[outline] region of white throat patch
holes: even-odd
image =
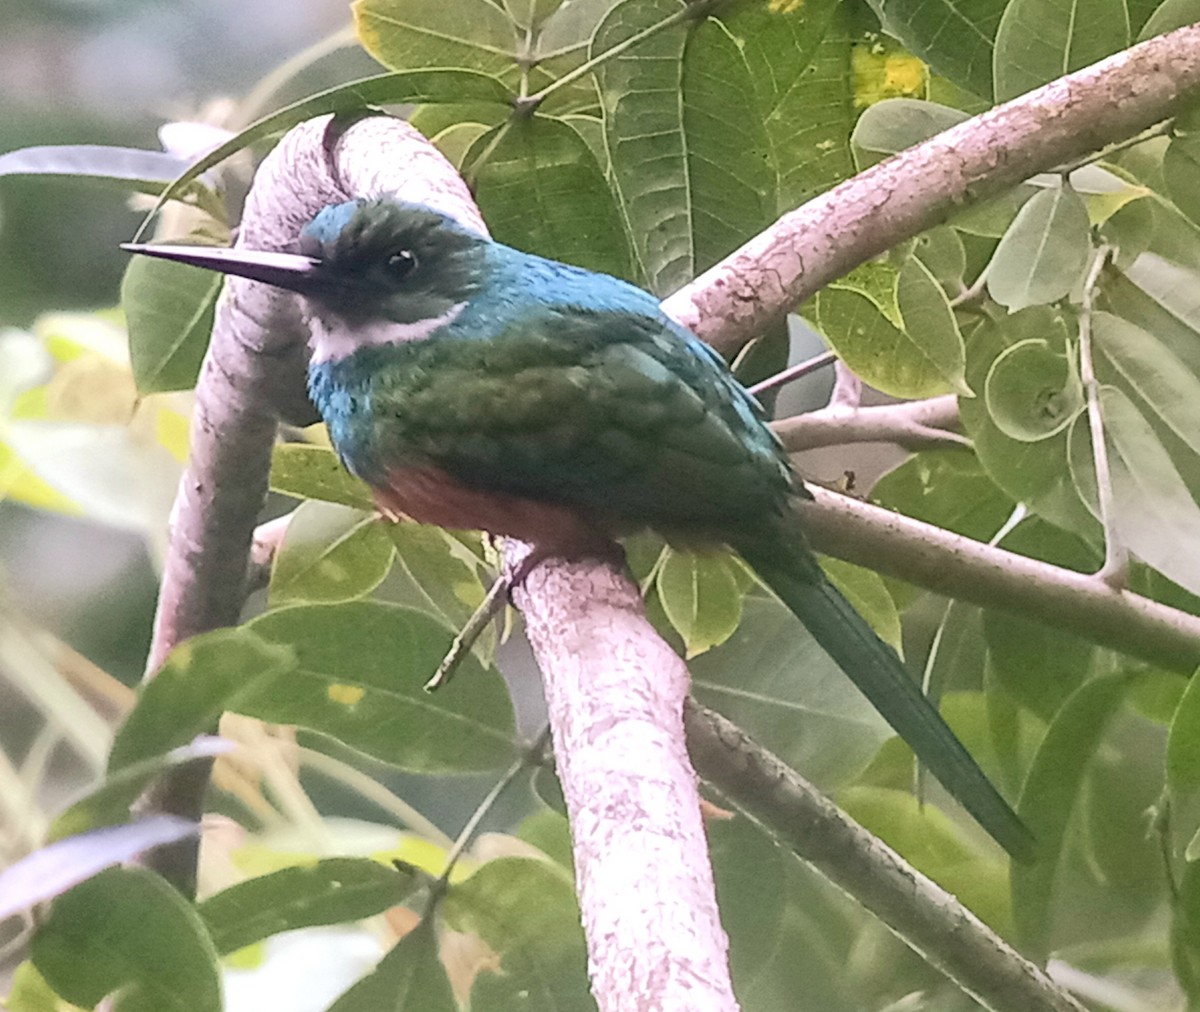
[[[395,344],[424,339],[454,321],[466,305],[465,301],[452,306],[440,316],[409,323],[381,320],[373,321],[356,327],[340,324],[335,327],[327,327],[324,321],[315,314],[310,317],[311,332],[309,340],[312,364],[341,360],[362,347]]]

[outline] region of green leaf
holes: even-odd
[[[940,226],[917,237],[914,255],[928,270],[933,277],[954,296],[964,287],[964,278],[966,270],[966,255],[962,240],[956,230],[947,226]]]
[[[1043,957],[1050,943],[1051,916],[1057,868],[1066,843],[1067,828],[1081,793],[1082,783],[1108,724],[1123,701],[1129,683],[1126,677],[1093,678],[1073,693],[1050,724],[1024,784],[1017,811],[1038,841],[1038,860],[1012,866],[1013,912],[1019,938],[1035,959]]]
[[[835,283],[818,294],[814,301],[816,321],[819,329],[849,368],[867,383],[894,396],[906,398],[921,398],[947,392],[950,388],[941,372],[905,331],[893,324],[874,301],[861,293]]]
[[[873,571],[831,557],[821,557],[820,563],[828,578],[871,626],[871,628],[903,658],[902,632],[899,612],[883,578]]]
[[[135,381],[141,394],[191,389],[195,385],[212,329],[215,305],[223,280],[220,274],[183,264],[147,257],[135,257],[129,261],[121,286],[121,302],[128,320],[130,354]]]
[[[1090,65],[1129,46],[1129,18],[1125,0],[1012,0],[1006,7],[995,40],[994,63],[995,98],[997,102],[1006,101],[1076,70]]]
[[[648,288],[663,295],[688,281],[696,271],[694,241],[688,207],[687,146],[679,97],[683,55],[688,33],[685,25],[659,32],[620,56],[607,60],[596,72],[604,110],[604,125],[615,187]],[[612,47],[676,14],[683,8],[681,0],[626,0],[616,5],[595,31],[588,56],[593,59]]]
[[[1169,346],[1141,327],[1110,313],[1098,312],[1093,315],[1092,331],[1095,344],[1105,359],[1154,414],[1195,453],[1200,454],[1200,379],[1187,363],[1179,358]]]
[[[526,1009],[536,1012],[556,1010],[584,1010],[596,1008],[587,986],[586,956],[577,903],[569,872],[547,861],[523,858],[502,858],[487,863],[465,881],[451,888],[441,910],[451,928],[476,934],[502,959],[499,971],[483,971],[476,979],[470,1002],[472,1011]]]
[[[587,143],[571,126],[561,120],[539,115],[509,122],[479,137],[464,160],[473,177],[477,202],[496,239],[522,249],[623,278],[632,277],[630,253],[613,195]],[[478,161],[484,151],[487,159]]]
[[[511,763],[514,748],[512,705],[500,674],[467,656],[457,680],[432,697],[421,688],[449,649],[451,633],[425,614],[377,602],[361,601],[338,605],[295,606],[270,612],[241,629],[221,630],[193,639],[174,650],[160,674],[143,688],[138,704],[117,735],[110,762],[113,769],[177,745],[212,725],[222,711],[231,710],[271,722],[300,725],[329,735],[352,748],[399,767],[418,772],[457,772],[491,769]]]
[[[270,490],[302,499],[314,499],[364,510],[374,509],[374,504],[370,489],[360,480],[349,474],[341,464],[334,453],[327,448],[297,443],[275,445],[272,456],[270,478]]]
[[[1048,341],[1031,338],[1009,346],[992,362],[985,385],[985,397],[988,411],[997,428],[1010,438],[1022,442],[1035,442],[1049,438],[1065,430],[1084,406],[1084,396],[1075,359],[1063,351],[1052,349]]]
[[[742,593],[731,567],[736,564],[725,555],[702,555],[668,549],[663,563],[658,570],[656,585],[660,600],[670,622],[684,640],[687,659],[691,659],[726,641],[736,629],[742,613]]]
[[[971,118],[967,113],[933,102],[907,98],[889,98],[873,104],[864,111],[855,125],[851,140],[860,168],[865,168],[926,140]]]
[[[479,556],[458,537],[438,527],[411,523],[389,525],[388,534],[396,548],[398,567],[410,579],[412,593],[399,599],[435,617],[454,631],[461,629],[483,600],[486,590],[481,574],[482,564]],[[486,658],[494,648],[495,632],[488,630],[476,645]],[[478,543],[478,535],[468,535]]]
[[[176,177],[189,166],[186,160],[167,152],[94,145],[55,145],[22,148],[0,155],[0,176],[67,176],[87,179],[157,196]]]
[[[500,76],[507,74],[515,79],[517,72],[516,55],[518,46],[515,23],[499,6],[484,0],[458,0],[453,4],[432,0],[355,0],[352,6],[357,34],[364,48],[380,63],[392,70],[409,71],[419,68],[453,68]]]
[[[1091,674],[1096,648],[1090,642],[1036,622],[995,610],[986,610],[983,615],[984,633],[988,648],[988,672],[1017,702],[1049,721],[1068,697]]]
[[[187,745],[133,764],[106,778],[95,788],[60,814],[53,822],[49,835],[49,840],[57,840],[106,826],[112,826],[130,820],[130,808],[146,787],[166,771],[197,759],[208,759],[232,750],[233,744],[220,738],[202,736]]]
[[[557,12],[564,0],[504,0],[504,6],[513,22],[522,29],[536,28]]]
[[[1177,208],[1194,223],[1200,223],[1200,134],[1189,134],[1173,137],[1163,157],[1163,173],[1168,193]]]
[[[331,503],[309,501],[301,504],[290,518],[283,543],[275,554],[269,590],[270,608],[299,603],[335,603],[366,596],[381,583],[391,567],[394,551],[383,522],[377,514]]]
[[[990,99],[992,95],[992,65],[993,43],[1007,0],[870,0],[871,5],[879,15],[886,31],[904,44],[907,49],[927,62],[949,80],[980,97]]]
[[[403,901],[412,888],[414,876],[365,858],[331,858],[253,878],[213,895],[198,906],[198,913],[205,923],[218,953],[224,955],[271,936],[298,928],[355,921],[377,914]]]
[[[750,594],[744,600],[742,622],[727,642],[690,662],[696,698],[736,722],[785,761],[822,786],[840,783],[860,772],[891,733],[886,724],[789,611],[775,601]]]
[[[337,999],[327,1012],[458,1012],[459,1007],[444,967],[439,957],[438,941],[431,921],[427,916],[389,951],[373,970]]]
[[[1083,199],[1069,186],[1061,186],[1039,192],[1025,204],[1001,240],[987,269],[987,285],[992,297],[1012,312],[1029,306],[1052,303],[1067,296],[1081,278],[1090,253],[1090,223]]]
[[[1156,36],[1200,21],[1200,0],[1162,0],[1139,33],[1136,41],[1140,42]]]
[[[1200,508],[1155,431],[1129,397],[1117,388],[1106,386],[1100,390],[1113,500],[1113,520],[1118,537],[1134,554],[1191,593],[1200,593],[1200,554],[1188,548],[1200,544]],[[1072,426],[1070,441],[1070,467],[1077,489],[1095,516],[1099,514],[1089,428],[1082,420]]]
[[[938,280],[919,258],[913,257],[906,261],[899,274],[897,293],[899,307],[904,323],[904,331],[913,343],[932,363],[953,391],[963,396],[973,396],[965,380],[965,347],[953,310]]]
[[[1200,679],[1193,677],[1188,682],[1171,722],[1167,741],[1166,770],[1167,788],[1175,792],[1186,792],[1200,788]]]
[[[0,871],[0,920],[33,908],[86,880],[112,865],[131,860],[146,850],[178,841],[198,833],[198,823],[172,816],[158,815],[127,824],[107,826],[57,840],[31,853]]]
[[[82,884],[57,899],[32,943],[32,959],[38,970],[58,994],[77,1005],[90,1008],[111,992],[120,991],[113,1005],[114,1012],[221,1012],[222,1002],[216,952],[195,910],[175,889],[154,873],[140,868],[112,868]]]

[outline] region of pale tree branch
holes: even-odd
[[[959,420],[957,398],[952,394],[923,400],[872,406],[848,406],[831,404],[827,407],[776,421],[771,426],[787,450],[792,453],[824,447],[864,442],[889,442],[914,451],[921,449],[970,446],[970,440],[954,430]]]
[[[733,351],[791,308],[863,262],[941,222],[966,205],[997,194],[1031,176],[1137,134],[1176,113],[1200,93],[1200,23],[1149,40],[984,113],[872,167],[781,217],[776,223],[664,301],[663,310],[723,352]]]

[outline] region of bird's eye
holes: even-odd
[[[409,250],[397,250],[389,255],[386,262],[389,271],[397,279],[405,277],[411,273],[417,267],[417,260],[415,254]]]

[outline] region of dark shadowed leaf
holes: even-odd
[[[220,1012],[222,1002],[216,952],[198,915],[181,894],[156,874],[141,868],[111,868],[56,899],[48,919],[33,939],[32,962],[58,994],[75,1004],[89,1009],[113,991],[120,991],[113,1005],[114,1012]]]
[[[438,941],[431,920],[427,917],[399,941],[371,972],[338,998],[327,1012],[449,1012],[458,1012],[459,1006],[454,996],[449,979],[439,958]]]
[[[278,933],[304,927],[354,921],[373,916],[402,901],[412,888],[414,876],[366,858],[329,858],[253,878],[215,894],[197,907],[218,952],[224,955]]]
[[[330,735],[352,748],[411,771],[442,772],[490,769],[510,763],[514,750],[512,706],[500,675],[471,657],[465,659],[456,680],[433,696],[421,688],[449,648],[451,633],[425,614],[377,602],[363,601],[337,605],[294,606],[270,612],[243,628],[206,634],[178,647],[158,676],[144,688],[139,703],[118,734],[111,760],[114,766],[166,749],[210,726],[221,712],[230,710],[275,723],[295,724]]]

